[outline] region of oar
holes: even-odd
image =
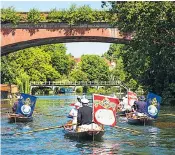
[[[159,115],[162,116],[175,116],[174,114],[161,114],[163,115]]]
[[[65,117],[65,115],[58,115],[46,114],[38,113],[34,113],[37,115],[52,116],[57,117]]]
[[[55,126],[46,128],[42,128],[38,129],[32,131],[24,132],[15,133],[14,135],[28,134],[35,132],[43,131],[48,130],[59,128],[65,127],[63,125],[61,126]]]
[[[140,135],[141,132],[127,128],[123,128],[118,126],[113,126],[116,128],[129,131],[132,132],[139,133]]]
[[[65,126],[63,125],[59,126],[55,126],[46,128],[42,128],[38,129],[32,131],[24,132],[15,133],[14,135],[28,134],[30,134],[34,132],[36,132],[48,130],[59,128],[61,128]],[[75,123],[71,124],[65,124],[69,126],[76,125]]]

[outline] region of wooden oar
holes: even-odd
[[[129,131],[132,132],[139,133],[140,135],[141,132],[127,128],[123,128],[118,126],[113,126],[116,128]]]
[[[48,130],[59,128],[63,128],[65,126],[63,125],[59,126],[55,126],[46,128],[42,128],[38,129],[32,131],[24,132],[15,133],[14,135],[28,134],[30,134],[34,132],[36,132]],[[69,126],[75,125],[77,124],[65,124]]]
[[[38,113],[34,113],[37,115],[52,116],[57,117],[65,117],[65,115],[58,115],[46,114]]]
[[[34,132],[36,132],[48,130],[59,128],[65,127],[63,125],[61,126],[56,126],[45,128],[37,129],[32,131],[24,132],[15,133],[14,135],[28,134],[30,134]]]
[[[175,114],[161,114],[163,115],[159,115],[162,116],[175,116]]]

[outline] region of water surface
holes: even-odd
[[[77,100],[75,96],[62,96],[61,98],[55,97],[48,98],[46,97],[39,98],[37,101],[36,108],[34,114],[34,121],[27,123],[8,123],[6,111],[7,112],[10,110],[6,107],[1,109],[1,151],[2,155],[10,155],[14,154],[27,155],[39,155],[41,154],[46,155],[64,155],[68,154],[72,155],[85,154],[108,155],[106,154],[131,155],[171,155],[175,154],[175,112],[174,114],[175,107],[161,107],[161,111],[159,116],[152,126],[136,126],[127,124],[126,119],[122,117],[117,118],[117,125],[123,128],[128,128],[142,132],[138,134],[131,132],[106,126],[105,129],[105,134],[101,140],[97,141],[86,141],[74,140],[64,137],[64,133],[62,128],[52,130],[48,130],[37,132],[31,134],[13,135],[14,133],[25,132],[41,128],[44,128],[53,126],[62,125],[70,119],[66,117],[72,107],[69,105]]]

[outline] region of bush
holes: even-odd
[[[76,90],[76,93],[82,93],[83,92],[83,88],[82,87],[78,87]]]
[[[13,7],[7,7],[9,8],[4,9],[6,8],[2,8],[1,11],[1,22],[4,23],[12,23],[16,25],[18,23],[20,23],[18,22],[22,19],[20,15],[18,14],[17,13]]]
[[[31,9],[27,14],[27,21],[32,23],[36,24],[44,20],[46,18],[42,15],[41,14],[39,11],[40,10],[35,9]]]

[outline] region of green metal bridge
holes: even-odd
[[[31,87],[52,87],[67,86],[115,86],[122,87],[128,90],[130,88],[126,88],[128,87],[122,83],[122,82],[118,80],[116,81],[73,81],[75,82],[67,81],[43,81],[45,82],[39,81],[31,81],[30,84]]]

